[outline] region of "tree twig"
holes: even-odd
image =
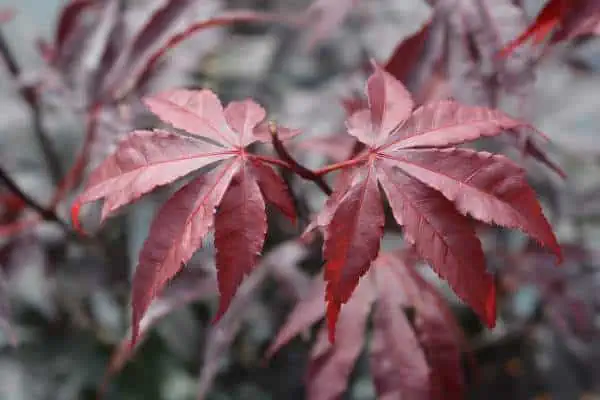
[[[72,231],[71,227],[56,214],[54,210],[46,208],[38,203],[38,202],[25,193],[12,178],[8,175],[4,169],[0,167],[0,182],[4,184],[7,188],[22,200],[27,206],[35,211],[45,220],[54,222],[61,226],[66,232],[71,233]]]
[[[50,176],[54,184],[58,184],[62,175],[62,170],[59,158],[55,152],[43,126],[41,109],[38,96],[34,87],[30,86],[21,86],[20,91],[21,96],[28,106],[32,115],[33,125],[33,131],[39,144],[49,169]],[[8,70],[16,81],[21,80],[21,69],[17,62],[4,37],[0,29],[0,56],[3,58]]]
[[[272,143],[278,156],[290,166],[292,171],[304,179],[312,181],[327,195],[331,195],[332,190],[321,175],[318,175],[313,171],[299,164],[286,150],[278,135],[277,125],[272,120],[269,124],[269,129],[272,139]]]

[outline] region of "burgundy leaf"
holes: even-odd
[[[120,143],[115,153],[106,159],[89,177],[84,192],[75,200],[73,216],[74,224],[78,221],[79,205],[105,197],[102,213],[103,220],[118,208],[131,202],[158,186],[166,184],[195,170],[220,160],[233,156],[232,152],[206,142],[192,139],[162,131],[135,131]]]
[[[265,204],[252,170],[245,164],[233,179],[230,186],[222,200],[215,218],[215,235],[216,257],[220,297],[220,305],[214,320],[220,319],[227,309],[244,276],[252,271],[261,252],[265,238],[267,227]]]
[[[287,186],[283,179],[269,166],[259,162],[253,162],[252,167],[263,196],[267,202],[273,205],[278,209],[295,224],[296,222],[296,213],[294,203]]]
[[[303,238],[307,238],[310,233],[318,227],[321,228],[326,226],[330,223],[337,208],[343,198],[351,187],[356,174],[352,169],[343,169],[336,178],[336,179],[332,194],[327,199],[323,208],[311,222],[307,227],[302,235]]]
[[[410,290],[415,296],[411,301],[416,310],[415,324],[414,328],[430,369],[430,395],[432,399],[442,398],[452,400],[460,400],[464,398],[465,388],[461,349],[465,346],[466,340],[459,325],[445,302],[434,287],[420,276],[413,262],[406,262],[406,251],[396,255],[397,263],[392,267],[406,291]]]
[[[183,263],[187,262],[193,254],[201,245],[203,239],[213,224],[215,209],[224,196],[231,181],[240,168],[238,160],[231,160],[210,173],[207,177],[199,177],[178,191],[159,211],[152,224],[149,235],[140,253],[138,266],[135,271],[133,282],[132,297],[133,312],[132,321],[132,345],[136,343],[139,333],[139,324],[142,317],[147,308],[163,287],[181,268]]]
[[[327,319],[333,336],[336,314],[351,294],[359,279],[369,268],[378,251],[383,217],[377,185],[377,180],[383,187],[397,222],[405,227],[406,237],[439,275],[447,280],[458,296],[469,304],[488,326],[495,326],[495,288],[492,276],[486,272],[483,250],[467,214],[484,222],[520,229],[546,246],[561,260],[561,250],[532,190],[528,185],[522,170],[505,157],[450,146],[497,134],[504,129],[530,126],[514,120],[499,111],[485,108],[463,106],[453,102],[441,102],[425,105],[412,113],[412,100],[400,82],[374,64],[375,70],[367,85],[368,107],[354,113],[347,121],[349,133],[369,147],[355,157],[324,170],[342,169],[346,174],[339,187],[328,200],[324,209],[311,223],[307,231],[317,226],[325,226],[324,256],[327,285]],[[367,198],[368,206],[362,209],[362,201]]]
[[[334,340],[337,315],[340,305],[347,302],[358,283],[360,277],[366,273],[371,263],[378,255],[384,224],[384,212],[374,168],[370,167],[366,172],[366,176],[361,183],[353,186],[341,200],[327,228],[323,252],[326,263],[324,267],[327,284],[327,296],[328,305],[327,318],[330,331],[330,340]]]
[[[447,280],[457,295],[473,308],[484,321],[492,328],[495,324],[496,313],[495,302],[495,290],[493,278],[485,269],[485,260],[481,245],[469,220],[457,212],[452,203],[439,193],[405,174],[387,163],[381,163],[377,171],[379,181],[385,192],[397,223],[404,226],[406,239],[415,245],[420,255],[427,260],[435,271],[443,278]]]
[[[307,398],[313,400],[332,400],[340,398],[348,386],[348,379],[363,346],[364,332],[372,303],[374,299],[372,284],[369,280],[365,278],[358,287],[355,294],[345,306],[339,317],[338,328],[341,333],[337,341],[333,344],[328,338],[328,329],[324,325],[319,333],[315,344],[312,350],[308,368],[307,381]]]
[[[419,30],[399,43],[385,65],[385,70],[403,83],[408,84],[409,77],[416,67],[424,51],[431,28],[432,20],[428,20]]]
[[[373,317],[373,333],[370,356],[370,364],[375,386],[379,399],[388,400],[403,398],[428,400],[431,398],[429,392],[429,368],[422,349],[403,310],[403,300],[402,285],[397,281],[396,276],[391,270],[394,266],[379,261],[374,271],[377,289],[377,300]]]
[[[394,157],[394,164],[417,179],[438,190],[454,203],[459,211],[488,223],[493,223],[510,228],[517,228],[536,239],[555,253],[559,262],[562,258],[560,248],[549,224],[545,218],[533,191],[526,181],[524,171],[505,157],[466,149],[451,149],[438,150],[414,150],[403,153],[404,157]]]

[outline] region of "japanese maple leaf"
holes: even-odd
[[[600,2],[597,0],[550,0],[540,12],[536,18],[527,29],[516,38],[507,44],[500,53],[501,57],[509,54],[532,38],[534,44],[541,44],[550,36],[549,43],[554,44],[567,39],[571,39],[581,35],[600,34]]]
[[[405,263],[401,253],[383,253],[375,261],[373,267],[359,284],[355,293],[341,312],[339,321],[340,333],[335,343],[328,342],[327,326],[321,328],[312,349],[307,374],[307,398],[323,400],[340,398],[347,387],[351,372],[364,346],[368,317],[372,315],[373,326],[369,352],[369,361],[377,398],[386,399],[406,398],[418,400],[463,398],[464,386],[461,359],[462,336],[446,305],[440,302],[434,288],[419,276],[414,263]],[[266,356],[271,356],[292,339],[306,330],[325,316],[325,311],[321,305],[325,284],[323,277],[319,275],[314,281],[312,289],[295,307],[268,350]],[[415,309],[415,325],[411,324],[404,311],[407,307]]]
[[[492,328],[495,324],[495,288],[492,275],[486,271],[484,255],[469,216],[484,222],[521,230],[552,250],[560,261],[561,251],[550,226],[544,216],[533,191],[527,183],[524,171],[506,157],[454,146],[485,136],[489,137],[525,124],[497,110],[462,105],[453,101],[440,101],[426,104],[413,111],[413,102],[409,93],[401,83],[373,62],[375,70],[367,82],[368,107],[356,112],[346,120],[347,132],[366,145],[366,150],[354,158],[335,167],[344,171],[325,207],[313,224],[323,227],[327,311],[330,339],[334,340],[335,326],[340,307],[349,300],[360,279],[367,271],[378,253],[384,225],[383,200],[380,187],[387,198],[397,223],[403,226],[406,239],[443,279],[447,280],[457,295],[469,305]]]
[[[259,140],[266,140],[265,110],[251,100],[231,102],[224,110],[216,95],[210,91],[173,90],[145,98],[145,104],[162,120],[189,132],[189,137],[158,130],[150,131],[135,131],[119,144],[115,153],[106,159],[90,176],[84,191],[76,200],[72,208],[73,220],[77,224],[80,205],[103,198],[102,220],[124,205],[128,204],[158,186],[167,184],[196,170],[220,162],[219,166],[208,173],[195,178],[173,195],[157,213],[141,252],[133,280],[132,346],[138,336],[140,320],[150,304],[164,286],[191,257],[214,225],[218,284],[221,298],[216,320],[223,315],[243,277],[252,270],[262,249],[267,228],[265,209],[265,199],[291,218],[295,218],[293,203],[283,180],[265,163],[245,151],[247,146]]]

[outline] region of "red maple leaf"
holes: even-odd
[[[246,152],[246,146],[265,138],[265,110],[251,100],[232,102],[224,109],[215,94],[210,91],[174,90],[145,98],[145,104],[162,120],[189,132],[192,136],[184,136],[158,130],[150,131],[135,131],[119,144],[115,153],[109,157],[90,175],[85,190],[76,200],[72,209],[74,223],[78,225],[79,208],[82,204],[104,198],[102,219],[158,186],[167,184],[201,168],[220,162],[222,163],[210,172],[193,179],[170,198],[158,212],[140,254],[133,282],[132,345],[138,337],[140,320],[152,301],[166,284],[192,256],[214,224],[219,289],[221,297],[217,320],[226,311],[244,275],[252,270],[262,249],[267,229],[265,210],[265,198],[291,218],[295,218],[293,202],[282,179],[258,158]]]
[[[523,33],[504,47],[500,53],[501,57],[509,54],[532,38],[534,44],[541,44],[550,36],[549,43],[554,44],[564,40],[572,39],[578,36],[600,33],[600,2],[596,0],[550,0],[539,13],[536,18]]]
[[[384,222],[384,210],[379,186],[383,189],[398,224],[403,226],[406,239],[415,245],[418,252],[442,278],[446,279],[458,296],[472,307],[490,328],[495,325],[495,288],[492,275],[486,271],[483,251],[469,216],[484,222],[521,230],[552,250],[560,261],[561,251],[550,226],[544,216],[533,191],[527,183],[524,171],[504,156],[454,147],[481,137],[499,135],[502,131],[527,125],[497,110],[462,105],[453,101],[440,101],[426,104],[413,111],[413,102],[409,93],[401,83],[374,63],[375,71],[367,82],[368,107],[354,113],[346,121],[348,132],[368,147],[355,158],[324,170],[341,169],[345,172],[325,207],[310,228],[316,225],[324,228],[324,247],[327,312],[330,336],[333,342],[336,321],[341,306],[349,300],[361,277],[366,273],[379,251]]]
[[[373,267],[359,284],[355,293],[341,312],[339,320],[339,336],[335,343],[328,341],[327,327],[323,326],[312,349],[307,376],[307,399],[335,399],[340,397],[348,386],[348,380],[364,344],[366,328],[369,314],[373,314],[373,332],[371,338],[369,360],[375,388],[378,398],[443,399],[462,399],[464,392],[463,372],[461,365],[461,351],[465,340],[450,311],[432,286],[419,276],[414,263],[407,259],[405,251],[381,254],[374,262]],[[325,285],[324,278],[320,276],[314,280],[312,289],[296,306],[267,351],[267,357],[271,356],[292,339],[306,330],[325,316],[325,311],[321,305]],[[415,310],[414,324],[409,321],[405,312],[409,307]]]

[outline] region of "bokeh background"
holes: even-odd
[[[173,188],[163,188],[136,203],[98,229],[96,212],[83,217],[103,243],[102,249],[69,239],[55,223],[46,220],[15,229],[15,221],[33,218],[34,213],[25,209],[12,216],[9,203],[0,204],[1,316],[4,330],[0,331],[0,400],[62,400],[95,398],[111,364],[116,372],[107,385],[105,399],[304,399],[304,376],[311,346],[310,334],[294,340],[267,362],[263,359],[265,350],[313,275],[321,268],[318,246],[302,246],[291,240],[301,232],[274,215],[262,271],[249,277],[227,317],[217,327],[208,323],[216,309],[213,250],[208,242],[157,302],[145,320],[148,331],[133,357],[119,368],[110,358],[128,332],[130,280],[153,214]],[[535,161],[524,160],[531,181],[561,242],[565,245],[566,263],[557,269],[550,256],[530,248],[521,234],[499,230],[484,235],[489,265],[497,271],[502,288],[498,326],[492,331],[484,329],[472,312],[460,304],[445,284],[428,275],[448,299],[467,337],[476,365],[464,362],[469,399],[600,399],[600,224],[600,39],[586,38],[555,46],[534,69],[526,116],[551,139],[546,151],[569,175],[565,181]],[[347,143],[330,141],[328,147],[303,149],[301,141],[330,137],[343,129],[344,111],[341,98],[362,91],[365,77],[359,70],[369,57],[385,62],[402,39],[417,31],[433,11],[423,0],[371,0],[359,2],[349,15],[308,50],[303,44],[311,29],[295,29],[281,24],[253,23],[201,31],[170,52],[145,91],[152,91],[176,86],[210,87],[225,101],[252,96],[280,123],[303,131],[289,146],[300,161],[312,167],[323,165]],[[0,25],[1,32],[23,72],[16,80],[0,60],[0,165],[32,197],[44,205],[49,202],[55,187],[33,125],[31,109],[18,92],[23,85],[45,82],[41,99],[44,127],[65,170],[72,163],[84,140],[85,120],[80,94],[58,89],[39,52],[40,38],[51,43],[63,0],[1,0],[0,9],[15,10],[13,19]],[[103,113],[86,172],[111,151],[115,141],[134,127],[150,126],[154,122],[136,100]],[[174,33],[190,23],[229,9],[249,9],[294,14],[308,9],[310,0],[205,0],[178,17],[170,28]],[[164,0],[126,0],[123,45]],[[367,357],[362,355],[354,368],[345,399],[375,399]],[[315,185],[289,176],[304,218],[318,209],[325,199]],[[59,204],[56,212],[67,221],[70,203],[80,188],[75,187]],[[526,1],[522,24],[533,19],[544,1]],[[391,233],[383,245],[392,248],[401,240]],[[470,97],[466,88],[453,95]],[[8,196],[8,188],[0,188],[0,195]]]

